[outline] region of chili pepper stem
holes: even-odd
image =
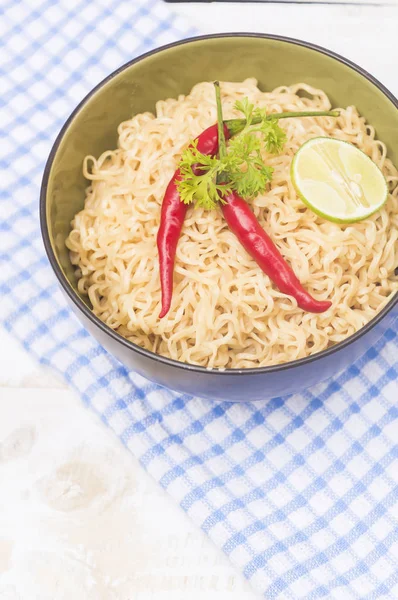
[[[224,122],[223,118],[221,98],[220,87],[219,80],[214,82],[216,96],[217,114],[218,138],[219,156],[220,160],[226,156],[226,143],[224,131]]]
[[[219,80],[214,82],[216,96],[217,114],[218,138],[218,150],[219,158],[221,159],[225,157],[227,153],[226,142],[224,130],[224,122],[223,118],[221,97]],[[224,173],[220,173],[217,177],[217,183],[226,183],[227,180]]]

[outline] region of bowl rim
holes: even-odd
[[[359,330],[342,341],[315,354],[276,365],[235,369],[231,368],[224,369],[204,367],[187,363],[166,357],[146,349],[128,340],[104,323],[83,301],[75,291],[65,276],[53,250],[50,238],[47,220],[47,195],[50,172],[57,152],[65,133],[73,121],[75,117],[92,97],[105,85],[122,72],[137,63],[149,57],[175,47],[200,41],[224,38],[254,38],[278,41],[304,47],[329,57],[343,64],[359,74],[381,91],[398,110],[398,99],[381,82],[360,66],[339,54],[321,46],[303,40],[272,34],[244,32],[228,32],[194,36],[183,39],[157,47],[136,57],[124,64],[100,81],[79,103],[66,120],[54,142],[46,163],[41,184],[40,197],[40,224],[43,241],[47,256],[54,272],[63,290],[78,309],[97,327],[105,334],[131,351],[135,352],[151,360],[172,367],[200,374],[223,376],[224,375],[261,375],[279,372],[307,365],[329,356],[345,348],[358,340],[372,329],[391,311],[398,302],[398,290],[382,310]]]

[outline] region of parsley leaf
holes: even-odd
[[[249,133],[246,133],[239,136],[231,141],[226,161],[226,172],[234,190],[246,199],[251,199],[264,192],[268,183],[272,178],[273,170],[270,166],[265,165],[261,155],[261,139]]]
[[[263,137],[265,149],[270,153],[277,154],[281,152],[283,148],[286,141],[286,134],[283,129],[279,125],[276,119],[269,118],[263,120],[260,124],[252,129],[252,132],[259,131]]]
[[[240,112],[244,115],[246,122],[246,127],[250,126],[252,122],[254,107],[254,105],[250,103],[247,97],[245,97],[241,100],[236,101],[234,106],[235,110],[239,111]]]
[[[215,157],[203,154],[197,149],[197,139],[183,152],[179,166],[181,177],[177,184],[178,191],[182,202],[186,204],[194,203],[198,206],[208,209],[214,209],[220,200],[220,194],[226,194],[231,192],[232,188],[230,184],[217,184],[217,177],[224,169],[224,165]]]

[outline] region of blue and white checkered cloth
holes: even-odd
[[[61,124],[83,96],[109,72],[149,48],[192,34],[188,26],[170,13],[167,5],[155,0],[120,0],[111,3],[106,0],[2,0],[0,27],[1,92],[0,315],[5,327],[43,364],[54,367],[113,431],[188,514],[232,560],[257,589],[269,600],[330,598],[340,600],[398,598],[398,392],[397,331],[390,329],[381,341],[342,375],[303,394],[256,404],[215,403],[181,395],[160,388],[122,366],[85,331],[66,306],[43,251],[38,222],[38,196],[44,163]]]

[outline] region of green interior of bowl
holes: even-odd
[[[343,62],[316,50],[287,41],[263,37],[230,35],[225,37],[202,38],[161,50],[125,68],[109,79],[86,100],[69,123],[56,150],[49,174],[46,197],[47,224],[52,247],[59,263],[70,283],[76,289],[74,274],[65,244],[72,218],[83,206],[87,183],[82,174],[82,160],[87,153],[98,157],[104,150],[115,148],[117,143],[117,127],[119,123],[142,111],[153,111],[156,101],[186,93],[198,82],[215,80],[240,81],[248,77],[258,78],[260,89],[267,91],[281,85],[305,82],[323,89],[329,96],[334,106],[355,105],[363,116],[375,127],[378,138],[386,143],[390,158],[398,165],[398,111],[393,102],[373,83]]]

